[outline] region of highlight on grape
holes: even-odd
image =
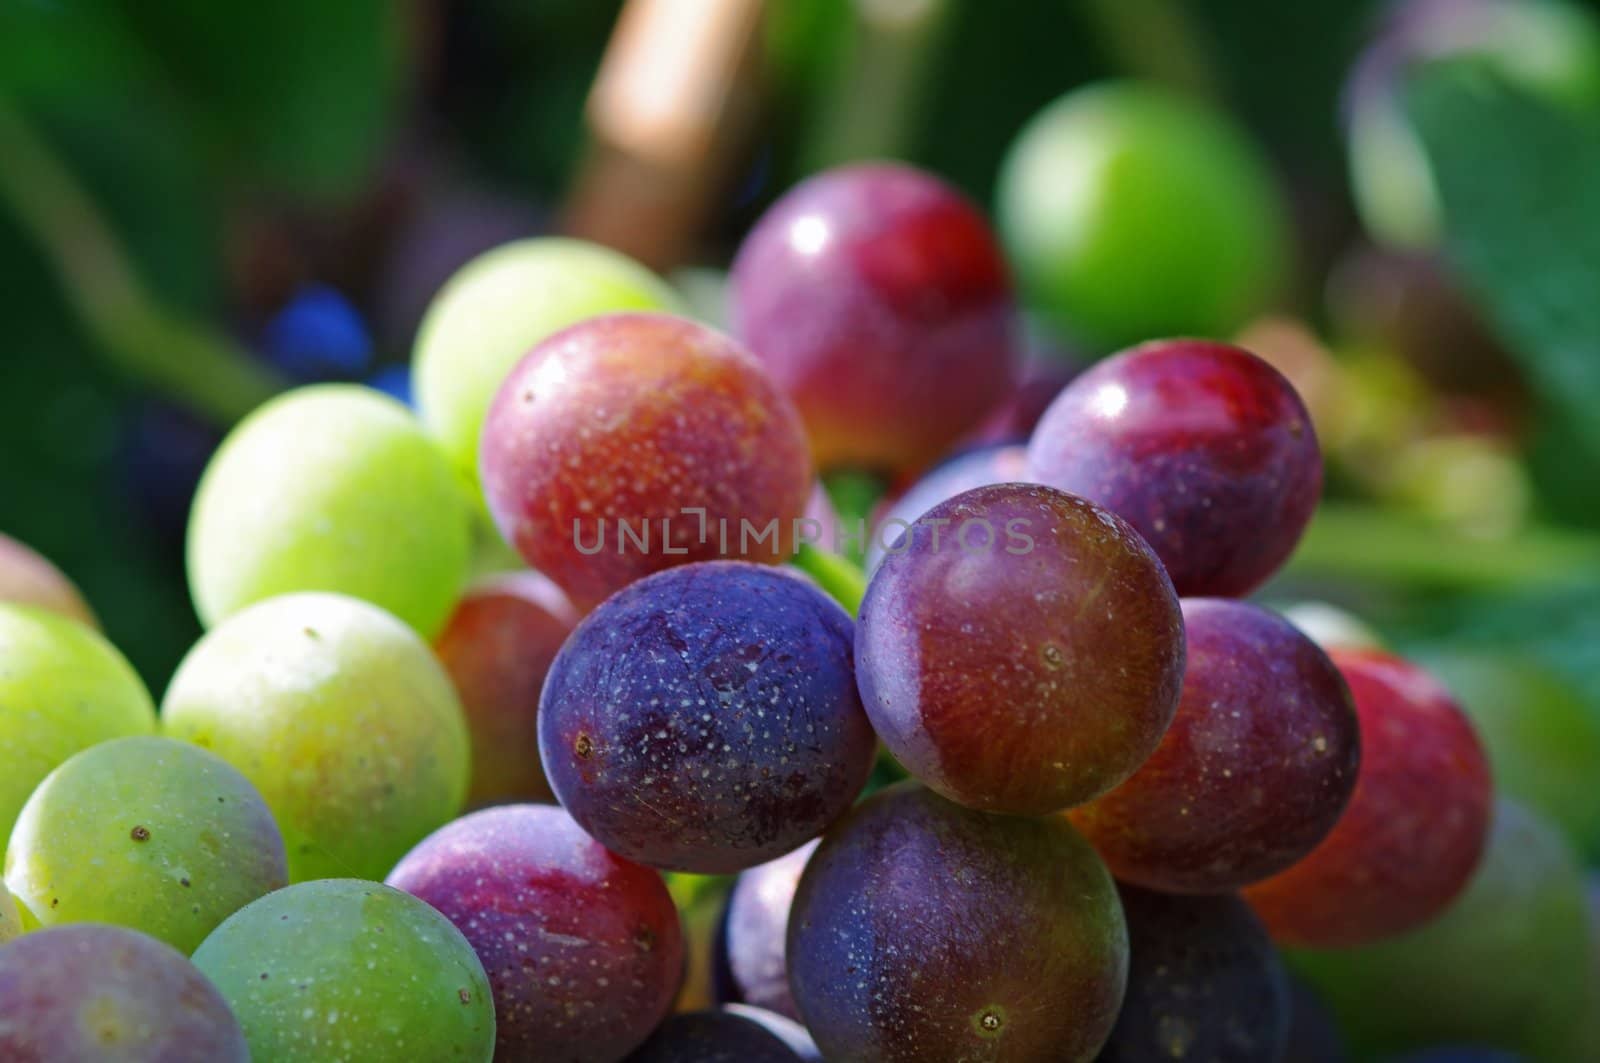
[[[886,554],[904,554],[924,532],[930,550],[957,549],[970,555],[1000,551],[1016,556],[1029,555],[1036,545],[1031,518],[1013,516],[998,522],[979,516],[957,521],[929,514],[911,521],[891,516],[869,530],[867,519],[823,521],[814,517],[796,517],[790,522],[791,534],[786,538],[779,535],[782,522],[776,516],[761,524],[744,517],[735,522],[725,518],[709,519],[704,507],[685,507],[678,514],[686,520],[615,517],[572,518],[572,545],[581,554],[591,556],[610,550],[618,554],[689,555],[689,541],[703,548],[714,544],[722,557],[754,557],[763,549],[780,558],[784,542],[821,547],[839,553],[869,547]]]

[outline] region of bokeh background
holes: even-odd
[[[776,0],[710,45],[689,31],[622,34],[616,0],[228,3],[7,0],[0,12],[0,525],[55,560],[83,587],[113,638],[157,690],[199,632],[182,575],[182,530],[194,481],[229,424],[277,389],[308,379],[357,379],[403,394],[415,328],[437,286],[472,255],[517,236],[569,231],[616,243],[714,304],[717,275],[760,210],[806,173],[853,158],[903,157],[940,173],[988,208],[1006,147],[1041,106],[1076,86],[1113,76],[1161,81],[1231,114],[1266,151],[1294,226],[1294,261],[1277,301],[1237,327],[1305,388],[1330,455],[1329,502],[1273,599],[1324,598],[1348,607],[1407,648],[1492,649],[1600,715],[1600,432],[1600,154],[1587,110],[1551,108],[1511,88],[1433,84],[1422,115],[1449,209],[1448,239],[1435,250],[1399,254],[1374,248],[1353,206],[1340,98],[1379,27],[1381,5],[1350,0],[1003,0]],[[610,78],[699,46],[699,67],[676,77],[700,94],[651,128],[660,148],[643,162]],[[679,18],[745,5],[708,0],[676,4]]]

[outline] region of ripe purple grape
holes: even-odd
[[[1164,1063],[1169,1060],[1278,1063],[1286,1043],[1290,1014],[1289,988],[1284,968],[1261,923],[1237,896],[1174,896],[1123,885],[1118,888],[1128,928],[1131,960],[1126,998],[1115,1026],[1098,1059],[1099,1063]]]
[[[250,1056],[240,1025],[222,995],[184,955],[163,942],[131,930],[101,924],[79,924],[44,929],[23,936],[0,949],[0,1059],[13,1063],[248,1063]]]
[[[826,836],[802,877],[790,921],[788,948],[790,977],[796,1002],[826,1059],[867,1063],[927,1063],[979,1059],[1088,1061],[1103,1044],[1121,1006],[1128,967],[1128,938],[1112,879],[1093,851],[1064,818],[1001,817],[963,808],[909,782],[876,793]]]
[[[484,423],[480,459],[484,492],[497,527],[529,564],[556,582],[584,610],[638,578],[674,565],[723,556],[777,563],[793,552],[797,524],[813,488],[813,474],[798,412],[751,355],[728,337],[690,321],[660,314],[616,314],[585,320],[541,342],[504,380]]]
[[[1321,456],[1308,412],[1290,384],[1269,364],[1234,346],[1198,340],[1169,340],[1134,348],[1091,368],[1067,387],[1041,419],[1030,443],[1029,462],[1035,479],[1100,503],[1128,521],[1159,555],[1181,596],[1239,597],[1256,588],[1275,572],[1293,551],[1319,499],[1322,482]]]
[[[511,805],[475,812],[440,829],[415,847],[388,876],[388,884],[423,899],[450,919],[472,945],[488,974],[497,1016],[497,1053],[505,1058],[552,1058],[576,1063],[616,1061],[640,1044],[669,1011],[683,973],[684,947],[678,914],[660,874],[609,853],[559,808],[545,805]]]
[[[1015,311],[1010,278],[996,240],[983,216],[954,190],[928,174],[903,166],[876,164],[836,169],[799,184],[770,209],[746,239],[732,268],[730,298],[733,331],[749,344],[799,406],[821,467],[864,466],[895,472],[922,468],[985,416],[1010,390],[1013,378]]]
[[[743,1004],[733,1003],[722,1006],[724,1012],[744,1018],[756,1023],[780,1039],[805,1063],[825,1063],[810,1033],[796,1020],[765,1009]]]
[[[719,947],[732,998],[798,1021],[800,1017],[789,988],[786,957],[786,933],[797,882],[817,845],[814,841],[778,859],[740,873],[729,895]]]
[[[638,1051],[627,1057],[627,1063],[800,1063],[801,1057],[778,1036],[750,1018],[726,1011],[701,1011],[675,1015],[667,1020]]]
[[[1225,893],[1282,871],[1311,851],[1334,827],[1356,784],[1360,739],[1354,706],[1343,678],[1324,652],[1285,620],[1263,608],[1223,599],[1185,599],[1186,663],[1178,711],[1155,753],[1124,784],[1069,815],[1095,847],[1120,881],[1172,892]]]
[[[778,569],[738,562],[705,562],[661,572],[614,595],[581,623],[556,658],[544,688],[539,709],[540,750],[550,781],[562,804],[585,829],[618,854],[652,866],[704,873],[728,873],[771,860],[817,835],[847,808],[869,776],[876,743],[856,689],[849,616],[809,582]]]
[[[553,796],[537,753],[537,705],[542,686],[555,655],[577,621],[576,611],[554,584],[536,572],[517,572],[492,577],[467,590],[435,643],[435,651],[460,696],[472,743],[469,806],[519,800],[553,800]]]
[[[1184,660],[1184,636],[1178,600],[1160,562],[1128,524],[1093,503],[1040,485],[1004,484],[970,490],[929,510],[921,524],[944,521],[942,537],[917,538],[905,552],[887,556],[872,579],[861,609],[855,645],[863,701],[881,740],[910,773],[953,801],[989,811],[1044,815],[1090,800],[1122,782],[1155,750],[1176,710]]]

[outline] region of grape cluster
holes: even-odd
[[[640,265],[576,241],[526,241],[490,252],[445,285],[417,344],[417,414],[366,389],[323,383],[281,397],[238,426],[206,471],[188,528],[190,588],[207,630],[154,705],[69,584],[36,554],[0,541],[0,838],[7,837],[0,947],[0,1059],[740,1061],[1280,1060],[1296,1034],[1296,994],[1278,948],[1348,951],[1300,963],[1313,979],[1424,934],[1448,935],[1495,884],[1475,877],[1495,812],[1485,751],[1451,694],[1417,665],[1375,648],[1324,647],[1278,613],[1241,599],[1273,576],[1295,548],[1322,491],[1321,453],[1304,404],[1279,372],[1240,347],[1186,338],[1144,343],[1076,375],[1042,411],[1016,388],[1023,338],[1003,247],[974,206],[936,178],[898,165],[829,171],[791,191],[756,225],[733,266],[729,335],[675,314],[677,297]],[[839,513],[816,499],[817,478],[863,468],[909,486],[852,535],[869,572],[838,556]],[[934,461],[994,430],[996,409],[1027,435]],[[1529,844],[1502,811],[1490,856]],[[1062,275],[1051,290],[1075,303],[1087,277]],[[1497,953],[1464,932],[1463,966]]]

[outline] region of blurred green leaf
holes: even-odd
[[[1410,87],[1409,107],[1429,156],[1445,210],[1448,260],[1506,341],[1570,449],[1563,461],[1588,471],[1592,507],[1594,464],[1600,460],[1600,291],[1600,124],[1589,116],[1540,102],[1517,92],[1482,68],[1467,64],[1444,64],[1422,70]]]
[[[14,96],[61,98],[103,96],[108,88],[123,87],[147,68],[148,58],[130,32],[114,0],[8,0],[0,4],[0,92]]]
[[[416,7],[384,0],[277,0],[271,3],[220,4],[204,0],[155,4],[122,0],[121,11],[137,40],[158,60],[168,87],[245,179],[253,183],[282,185],[305,195],[335,197],[353,193],[390,135],[402,87],[406,43]]]

